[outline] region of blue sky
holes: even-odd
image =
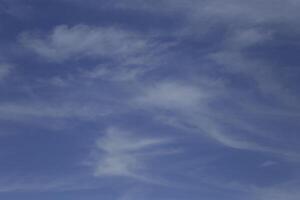
[[[241,1],[237,0],[163,0],[155,1],[127,0],[0,0],[0,199],[13,200],[100,200],[263,200],[298,200],[300,196],[300,122],[300,82],[299,53],[300,26],[299,17],[300,2],[296,0]]]

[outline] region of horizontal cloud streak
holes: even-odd
[[[51,61],[61,61],[71,59],[75,60],[86,57],[90,57],[94,58],[101,57],[105,57],[122,60],[128,57],[138,55],[145,51],[151,47],[148,41],[140,35],[133,32],[123,30],[115,28],[96,27],[92,27],[85,25],[78,25],[73,27],[69,27],[65,25],[54,27],[56,28],[45,37],[29,33],[25,33],[20,37],[20,41],[26,48],[30,49],[39,55],[48,59]]]

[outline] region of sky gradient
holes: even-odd
[[[145,0],[0,0],[0,199],[13,200],[213,200],[300,200],[300,194],[300,86],[300,43],[300,0],[254,0],[250,1],[232,0]]]

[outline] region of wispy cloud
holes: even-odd
[[[246,121],[241,118],[237,118],[234,114],[234,110],[239,108],[232,108],[228,109],[224,107],[217,108],[216,105],[227,99],[234,101],[234,96],[230,97],[230,93],[226,94],[224,91],[220,91],[218,87],[213,88],[201,85],[189,84],[185,84],[178,81],[169,83],[163,82],[157,83],[153,86],[148,88],[146,86],[143,91],[137,98],[137,101],[141,108],[148,109],[156,116],[158,116],[158,120],[189,132],[194,132],[210,138],[221,144],[231,148],[238,149],[256,151],[277,155],[284,159],[286,158],[294,161],[298,159],[296,149],[292,150],[287,148],[279,147],[272,145],[265,145],[271,141],[275,141],[276,135],[270,134],[262,129],[255,127],[252,121]],[[171,111],[171,113],[165,112],[163,111]],[[228,125],[234,128],[228,128]]]
[[[151,155],[162,156],[166,154],[164,147],[165,145],[170,143],[172,140],[165,138],[156,138],[144,136],[140,134],[135,134],[118,128],[112,127],[107,130],[106,134],[97,141],[97,148],[100,153],[96,153],[95,161],[95,176],[113,176],[128,177],[148,182],[156,182],[151,177],[147,175],[147,171],[152,170],[148,168],[147,163],[152,161]],[[169,151],[169,153],[178,153],[175,151]]]
[[[136,99],[136,102],[142,104],[160,107],[174,109],[182,110],[186,109],[187,113],[190,108],[194,108],[198,106],[202,103],[206,101],[210,94],[204,92],[196,86],[191,85],[174,81],[167,81],[163,82],[157,83],[152,86],[143,88],[141,96]]]
[[[136,56],[141,54],[149,48],[151,48],[149,41],[142,36],[136,33],[112,27],[95,27],[84,25],[78,25],[71,27],[64,25],[56,26],[53,31],[45,36],[28,32],[20,36],[20,42],[26,47],[39,55],[52,61],[62,61],[71,59],[75,60],[86,57],[99,58],[103,57],[118,60],[123,60],[131,56]]]

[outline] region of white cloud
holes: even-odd
[[[209,106],[209,103],[221,96],[216,95],[216,91],[210,91],[206,88],[198,86],[185,84],[178,82],[162,82],[160,83],[156,83],[155,86],[149,88],[145,87],[140,96],[136,100],[142,108],[158,108],[158,110],[154,113],[158,115],[164,115],[163,112],[159,112],[160,109],[166,109],[171,111],[175,111],[170,119],[168,115],[162,118],[165,123],[194,132],[194,131],[210,137],[222,144],[231,148],[244,149],[259,149],[260,147],[253,143],[235,138],[232,134],[224,133],[216,120],[211,117],[220,112]]]
[[[155,138],[147,137],[135,134],[113,127],[108,129],[106,134],[97,141],[97,149],[101,151],[100,155],[96,153],[97,157],[95,159],[95,176],[118,176],[129,177],[137,179],[148,182],[152,182],[154,181],[143,172],[149,170],[147,167],[147,162],[150,162],[150,157],[152,153],[156,156],[160,156],[165,155],[163,151],[159,152],[161,148],[162,148],[171,141],[169,139]]]
[[[276,155],[283,159],[291,161],[296,161],[299,157],[296,151],[282,147],[271,145],[265,145],[271,141],[277,142],[277,136],[268,130],[261,129],[255,125],[252,121],[248,121],[241,117],[235,113],[239,107],[237,102],[237,108],[215,107],[224,101],[235,101],[236,96],[232,96],[229,89],[225,87],[221,91],[218,84],[213,86],[209,85],[194,84],[177,81],[161,81],[149,86],[142,87],[140,93],[135,99],[133,106],[138,104],[139,109],[141,108],[151,112],[160,123],[165,123],[185,131],[186,132],[196,133],[202,136],[207,137],[218,143],[231,148],[254,151],[258,151],[263,153]],[[245,113],[247,116],[251,113]]]
[[[39,55],[53,61],[61,61],[71,59],[75,60],[84,57],[91,57],[96,58],[107,57],[121,60],[131,56],[136,56],[141,54],[149,48],[150,48],[148,41],[140,35],[135,33],[111,27],[93,27],[85,25],[78,25],[71,27],[65,25],[61,25],[56,27],[51,33],[42,36],[31,33],[23,33],[20,38],[20,42],[27,48],[30,49]]]
[[[161,118],[164,122],[174,126],[188,130],[206,134],[217,141],[227,146],[234,148],[245,149],[250,148],[248,142],[239,141],[234,139],[229,135],[223,134],[216,122],[210,117],[218,112],[209,106],[209,103],[220,96],[215,95],[216,91],[210,91],[206,88],[194,85],[191,85],[173,81],[174,82],[159,82],[151,87],[145,87],[135,101],[139,104],[141,108],[159,108],[154,114],[158,115],[164,115],[164,112],[160,112],[161,109],[165,109],[171,111],[176,111],[170,116],[168,115]]]
[[[185,109],[192,109],[200,105],[205,102],[208,97],[211,95],[205,92],[195,86],[182,83],[174,81],[174,82],[166,81],[168,82],[164,82],[156,83],[152,86],[143,88],[142,94],[135,101],[140,104],[145,105],[164,108],[169,109],[176,109],[180,110]]]

